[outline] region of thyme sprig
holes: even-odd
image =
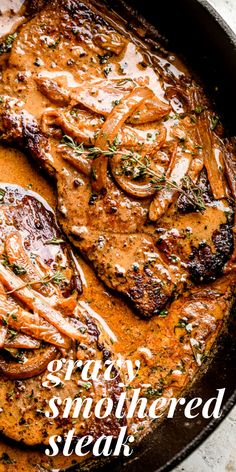
[[[57,285],[66,280],[66,278],[64,274],[60,271],[56,271],[56,272],[52,274],[48,274],[41,278],[40,279],[26,282],[20,286],[9,291],[6,293],[9,295],[24,288],[28,287],[32,287],[39,284],[43,285],[47,285],[51,282],[56,284]]]
[[[93,159],[101,155],[112,158],[114,155],[118,155],[122,157],[123,165],[123,171],[126,175],[132,173],[133,180],[145,177],[150,177],[150,182],[158,192],[165,186],[167,190],[175,190],[185,196],[188,201],[202,213],[205,209],[205,205],[200,189],[194,185],[190,178],[187,176],[182,179],[185,188],[179,185],[173,180],[166,177],[166,174],[159,174],[150,168],[150,161],[147,156],[143,156],[139,153],[133,150],[127,151],[117,150],[118,141],[117,137],[112,143],[108,143],[108,149],[103,150],[96,146],[84,149],[84,143],[77,144],[74,139],[67,135],[64,135],[61,144],[73,149],[76,156],[86,156],[89,158]]]

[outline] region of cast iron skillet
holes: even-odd
[[[205,86],[206,91],[215,102],[217,111],[221,114],[222,120],[231,136],[236,136],[236,119],[235,115],[236,93],[236,37],[215,10],[204,0],[165,0],[161,1],[147,0],[127,0],[133,16],[141,15],[151,24],[168,40],[167,48],[183,57],[185,61],[198,76]],[[187,398],[200,397],[205,401],[216,395],[216,389],[226,388],[224,399],[222,415],[219,420],[206,420],[200,416],[196,419],[186,421],[183,411],[179,410],[173,419],[166,420],[141,442],[134,455],[128,460],[122,459],[103,468],[101,472],[161,472],[170,470],[179,463],[210,434],[227,414],[236,402],[236,309],[233,309],[227,330],[219,339],[217,351],[205,372],[194,384],[188,394]],[[114,5],[114,0],[110,4]]]

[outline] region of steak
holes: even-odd
[[[72,0],[54,0],[22,28],[14,42],[9,59],[9,66],[3,77],[0,125],[2,141],[20,146],[31,156],[55,179],[57,186],[59,221],[63,230],[73,244],[90,263],[106,286],[125,296],[141,316],[148,317],[161,312],[192,278],[197,282],[220,275],[233,250],[232,233],[232,222],[228,222],[225,209],[229,209],[227,184],[217,167],[213,169],[208,147],[223,153],[223,142],[207,128],[208,110],[199,118],[197,111],[192,119],[199,89],[191,79],[175,76],[159,66],[155,67],[145,45],[141,49],[137,41],[130,42],[129,38],[113,27],[115,20],[103,7],[102,14],[91,3]],[[205,162],[208,175],[218,181],[212,195],[204,193],[200,197],[196,190],[199,176],[203,169]],[[197,263],[200,268],[196,271],[196,252],[203,241],[209,247],[210,255],[206,259],[199,254],[201,261]],[[222,238],[217,255],[214,250],[214,238],[218,240],[221,233],[227,236],[225,245]],[[197,229],[210,218],[212,222],[206,236]],[[189,225],[183,207],[190,211],[193,231],[188,233]],[[176,119],[176,99],[183,117]],[[201,151],[203,139],[206,150],[205,157]],[[214,258],[218,260],[215,272]],[[196,275],[197,271],[206,276]],[[178,199],[180,191],[182,200]]]
[[[112,374],[117,378],[106,382],[103,377],[106,362],[116,359],[112,353],[110,340],[97,323],[78,303],[82,288],[80,279],[69,247],[62,237],[50,208],[32,192],[27,192],[17,186],[1,185],[1,201],[0,210],[1,216],[0,237],[1,253],[0,276],[0,339],[1,343],[0,356],[0,376],[1,380],[0,399],[0,430],[3,435],[28,445],[47,444],[50,436],[56,434],[64,436],[70,429],[74,429],[76,438],[91,433],[95,439],[104,434],[118,435],[121,426],[126,424],[125,416],[119,423],[113,412],[105,420],[96,419],[93,412],[89,419],[75,421],[72,417],[73,410],[67,419],[63,419],[63,403],[58,417],[52,421],[45,416],[49,400],[54,396],[60,396],[62,402],[68,397],[72,399],[91,396],[95,399],[95,403],[105,395],[112,399],[115,407],[122,389],[119,385],[120,377],[114,366]],[[47,366],[50,361],[61,358],[78,360],[85,362],[94,358],[103,364],[97,381],[85,382],[81,380],[79,368],[75,370],[70,380],[65,381],[65,365],[58,374],[60,385],[47,388],[42,385],[47,376]]]

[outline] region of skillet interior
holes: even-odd
[[[149,30],[153,38],[162,36],[168,50],[182,56],[187,64],[204,84],[207,93],[214,101],[230,136],[236,136],[236,126],[234,110],[231,104],[236,102],[236,90],[235,86],[236,76],[236,36],[214,9],[204,0],[185,0],[158,2],[135,0],[130,0],[126,3],[120,2],[115,2],[122,14],[123,9],[127,17],[127,11],[134,17],[145,18],[154,28]],[[218,341],[218,348],[213,360],[200,379],[195,381],[188,395],[188,399],[199,396],[205,400],[215,396],[217,388],[226,388],[221,419],[217,420],[206,420],[200,416],[197,420],[187,422],[182,411],[178,410],[173,420],[166,420],[151,434],[142,441],[135,456],[129,460],[117,462],[112,468],[112,472],[119,472],[123,469],[127,472],[142,472],[146,469],[150,472],[161,472],[170,470],[179,463],[189,454],[211,433],[227,414],[236,402],[236,366],[235,307],[232,311],[232,315],[226,331]],[[103,468],[103,472],[111,471],[111,464]]]

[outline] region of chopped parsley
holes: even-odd
[[[211,130],[214,131],[217,126],[219,122],[219,116],[215,115],[211,118]]]
[[[3,203],[4,201],[4,199],[6,192],[4,189],[0,189],[0,203]]]
[[[8,35],[6,39],[1,43],[0,44],[0,54],[6,53],[10,51],[12,47],[13,43],[17,36],[17,33],[12,34]]]

